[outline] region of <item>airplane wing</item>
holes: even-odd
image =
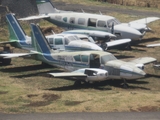
[[[54,77],[59,77],[57,78],[64,77],[87,77],[87,75],[83,73],[71,72],[65,72],[61,73],[48,73]]]
[[[156,59],[151,57],[141,57],[143,58],[139,58],[134,60],[128,61],[136,64],[148,64],[156,61]]]
[[[132,21],[129,23],[134,23],[147,24],[155,21],[160,19],[159,17],[148,17],[146,18],[140,19],[138,20]]]
[[[145,46],[148,47],[155,47],[160,46],[160,43],[156,44],[152,44]]]
[[[0,54],[0,57],[5,59],[9,58],[22,57],[28,56],[36,54],[37,53],[9,53],[7,54]]]
[[[131,39],[122,39],[118,40],[115,40],[110,42],[106,42],[108,48],[109,47],[110,47],[123,44],[131,42]]]
[[[32,20],[45,18],[49,18],[49,16],[47,15],[41,15],[37,16],[31,16],[24,18],[17,19],[20,20]]]
[[[116,38],[116,36],[115,35],[108,32],[101,31],[91,30],[86,30],[83,29],[79,30],[72,30],[61,32],[64,34],[82,34],[87,35],[93,37],[107,38],[108,37]]]

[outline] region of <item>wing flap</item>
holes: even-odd
[[[32,20],[45,18],[49,18],[49,16],[47,15],[41,15],[37,16],[31,16],[24,18],[17,19],[20,20]]]
[[[141,57],[143,58],[134,59],[136,60],[131,60],[130,62],[138,64],[148,64],[156,61],[156,59],[151,57]]]
[[[117,40],[109,42],[106,43],[108,47],[110,47],[123,44],[131,42],[131,39],[120,39],[122,40]]]
[[[48,74],[53,76],[54,77],[60,78],[63,77],[87,77],[87,75],[83,73],[69,72],[64,72],[62,73],[48,73]]]
[[[129,23],[134,23],[147,24],[155,21],[160,19],[159,17],[148,17],[146,18],[140,19],[138,20],[132,21]]]

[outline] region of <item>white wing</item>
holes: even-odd
[[[147,24],[160,19],[159,17],[146,17],[148,18],[139,19],[139,20],[132,21],[129,23],[134,23]]]
[[[64,72],[62,73],[48,73],[51,75],[55,77],[87,77],[87,75],[83,73],[79,73],[69,72]]]
[[[47,15],[41,15],[37,16],[31,16],[24,18],[17,19],[20,20],[32,20],[45,18],[49,18],[49,16]]]
[[[146,46],[148,47],[155,47],[160,46],[160,42],[159,44],[152,44]]]
[[[110,42],[106,42],[107,46],[110,47],[123,44],[131,42],[131,39],[121,39],[119,40],[115,40]]]
[[[143,57],[141,58],[136,59],[134,60],[129,61],[136,64],[148,64],[156,61],[156,59],[151,57]]]

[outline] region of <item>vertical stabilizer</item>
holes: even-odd
[[[31,25],[32,35],[32,43],[35,50],[42,53],[47,54],[51,54],[52,51],[53,53],[53,51],[50,46],[48,42],[40,29],[39,26],[36,25],[32,23]]]
[[[58,11],[53,5],[51,1],[49,0],[36,0],[37,7],[39,12],[39,14],[44,14],[53,13],[57,13]]]
[[[29,47],[29,44],[26,43],[26,35],[21,26],[17,20],[14,16],[13,14],[7,14],[6,17],[6,19],[8,23],[9,35],[9,39],[11,43],[13,42],[17,43],[13,45],[16,47],[21,48],[25,47]]]

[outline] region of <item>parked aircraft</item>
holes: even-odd
[[[49,1],[51,0],[36,0],[37,5],[39,13],[39,15],[37,16],[31,16],[26,18],[22,18],[18,20],[27,20],[38,19],[42,19],[42,18],[56,25],[70,30],[75,29],[81,29],[94,30],[108,32],[116,35],[118,39],[120,39],[129,38],[133,40],[136,39],[142,39],[142,38],[145,34],[147,31],[151,31],[152,30],[145,25],[156,20],[159,20],[160,18],[156,17],[150,17],[133,21],[132,21],[128,23],[122,23],[114,17],[105,15],[101,15],[86,13],[83,12],[83,13],[68,11],[59,10],[54,7],[54,5]]]
[[[83,35],[77,34],[77,35],[69,33],[70,34],[66,34],[62,33],[61,34],[57,34],[51,35],[46,36],[47,39],[50,44],[50,45],[53,49],[66,50],[81,50],[79,51],[86,50],[99,50],[101,51],[103,49],[100,46],[96,45],[92,37],[88,37],[87,35]],[[9,14],[5,16],[8,22],[10,36],[9,38],[10,40],[6,42],[0,42],[3,43],[10,43],[12,46],[23,49],[32,49],[31,42],[31,37],[27,36],[19,23],[13,14]],[[104,42],[105,47],[103,47],[104,51],[105,50],[109,47],[110,47],[122,44],[128,43],[132,40],[128,39],[121,39],[123,40],[116,41]],[[114,35],[110,34],[109,35],[111,37],[114,37]],[[82,37],[84,39],[85,37],[85,40],[82,41]],[[92,31],[90,31],[90,34],[92,34]],[[102,34],[106,36],[107,34]]]
[[[24,56],[28,55],[32,55],[37,60],[39,60],[45,63],[65,69],[71,72],[55,73],[48,73],[51,75],[55,77],[74,77],[78,78],[81,77],[85,78],[82,81],[90,82],[101,81],[109,79],[124,79],[124,83],[125,87],[127,85],[125,81],[126,80],[128,80],[137,79],[145,76],[147,74],[143,71],[144,67],[144,64],[150,63],[156,61],[156,59],[151,57],[144,57],[133,60],[127,62],[120,60],[116,59],[115,56],[110,53],[101,51],[84,51],[78,52],[80,51],[74,52],[69,52],[65,51],[61,52],[56,50],[51,49],[51,48],[47,40],[38,26],[34,24],[31,24],[32,34],[32,44],[34,48],[35,49],[29,52],[31,53],[26,53],[16,54],[18,53],[10,54],[1,54],[0,57],[7,58]],[[82,79],[78,79],[77,81],[78,81]]]

